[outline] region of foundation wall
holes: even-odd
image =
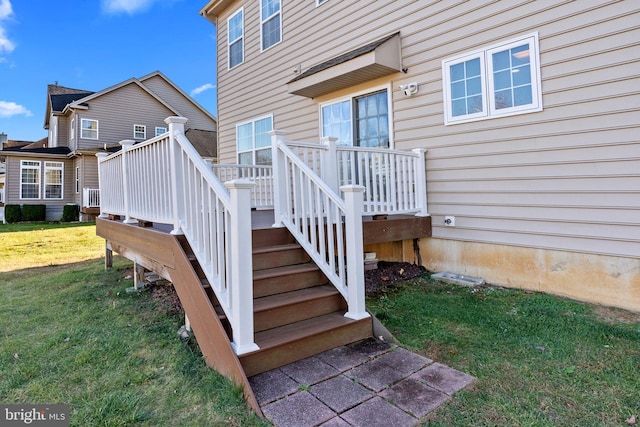
[[[627,309],[640,313],[640,259],[511,246],[428,238],[419,240],[419,247],[423,265],[430,271],[448,271],[460,274],[482,277],[489,283],[502,286],[537,291],[563,296],[582,301]],[[416,255],[412,240],[403,241],[404,261],[416,263]]]

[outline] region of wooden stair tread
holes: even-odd
[[[254,300],[254,312],[264,311],[287,305],[289,305],[312,301],[321,298],[340,295],[338,291],[331,285],[322,285],[309,288],[306,288],[289,292],[262,297]]]
[[[284,345],[304,338],[330,330],[358,322],[358,321],[345,317],[343,312],[335,312],[329,314],[267,330],[255,334],[255,342],[260,348],[258,352]],[[370,321],[370,319],[365,320]]]
[[[294,274],[298,273],[311,272],[319,270],[316,264],[312,262],[308,262],[310,263],[296,264],[283,266],[279,267],[257,270],[253,274],[254,280],[267,279],[267,278],[276,277]]]
[[[255,254],[260,254],[274,252],[285,251],[290,250],[303,249],[298,243],[287,243],[289,244],[274,245],[270,246],[260,247],[253,248],[252,252],[255,256]]]

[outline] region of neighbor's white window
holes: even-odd
[[[57,162],[45,161],[45,166],[44,171],[45,175],[44,186],[44,199],[63,199],[63,184],[64,166],[63,162]]]
[[[88,139],[98,139],[98,121],[89,119],[81,119],[81,138]]]
[[[239,164],[258,165],[271,165],[272,161],[271,148],[271,136],[267,133],[273,129],[273,118],[271,115],[248,122],[236,125],[236,135],[238,162]]]
[[[75,118],[76,117],[72,118],[70,127],[69,132],[69,141],[72,142],[74,141],[75,137]]]
[[[40,174],[41,162],[39,161],[21,160],[20,165],[20,199],[40,199]]]
[[[261,4],[261,50],[263,51],[280,42],[282,37],[281,0],[260,0]]]
[[[155,136],[158,136],[163,134],[167,132],[168,131],[166,127],[155,127]]]
[[[227,24],[228,32],[227,36],[228,42],[228,68],[230,69],[240,64],[244,61],[244,30],[243,7],[235,13],[235,14],[228,18]]]
[[[146,139],[146,126],[144,125],[140,125],[134,124],[133,135],[134,139]]]
[[[542,103],[538,46],[538,33],[532,34],[514,39],[457,57],[447,59],[442,62],[444,93],[445,125],[538,111],[542,111]]]
[[[80,191],[80,167],[78,166],[76,166],[75,171],[75,193],[79,193]]]
[[[337,144],[367,147],[375,147],[386,148],[390,147],[390,129],[391,117],[389,108],[390,102],[387,88],[373,92],[363,93],[344,99],[321,105],[321,136],[326,137],[334,137],[338,138]]]

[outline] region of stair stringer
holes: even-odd
[[[231,345],[229,338],[212,305],[192,264],[176,236],[166,235],[170,243],[166,247],[174,253],[175,267],[168,270],[173,286],[188,317],[199,346],[207,364],[242,388],[246,400],[255,413],[262,417],[262,412],[241,364]]]

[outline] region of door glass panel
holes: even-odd
[[[388,102],[387,91],[382,91],[355,98],[357,115],[356,119],[358,135],[356,137],[356,145],[364,147],[378,147],[389,148]]]

